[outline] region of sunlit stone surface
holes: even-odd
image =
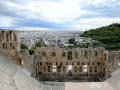
[[[67,82],[69,83],[65,83],[65,90],[113,90],[111,86],[110,87],[109,83],[105,82],[93,82],[79,83],[73,83],[69,82],[71,83]]]

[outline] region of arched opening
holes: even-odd
[[[12,51],[12,43],[10,43],[10,48]]]
[[[14,47],[13,45],[13,49],[16,49]]]
[[[92,66],[90,66],[90,70],[88,71],[92,72]]]
[[[65,58],[66,56],[66,52],[62,52],[62,58]]]
[[[100,65],[100,62],[98,62],[98,65]]]
[[[84,53],[84,58],[88,58],[88,52],[86,50]]]
[[[79,72],[82,72],[82,67],[79,67]]]
[[[52,65],[52,76],[56,76],[56,71],[57,73],[56,66],[56,65]]]
[[[56,65],[53,65],[52,68],[52,72],[56,72]]]
[[[84,65],[83,68],[83,72],[86,73],[87,73],[88,69],[87,70],[87,65]]]
[[[72,65],[68,65],[67,68],[67,76],[72,77]]]
[[[5,43],[3,43],[3,49],[5,49]]]
[[[7,50],[7,46],[6,44],[6,48]]]
[[[58,72],[61,72],[61,66],[58,66],[57,69]]]
[[[10,40],[12,40],[12,31],[9,32],[10,36]]]
[[[68,52],[68,60],[72,60],[72,52],[70,52],[72,51]]]
[[[74,54],[74,58],[78,58],[78,52],[75,51]]]
[[[50,66],[48,66],[48,72],[50,72]]]

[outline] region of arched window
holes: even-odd
[[[62,52],[62,58],[65,58],[66,56],[66,52]]]
[[[74,58],[78,58],[78,52],[75,51],[74,54]]]
[[[42,65],[42,62],[40,62],[40,65]]]
[[[44,52],[40,53],[42,54],[42,57],[46,57],[46,53]]]
[[[55,57],[56,55],[56,53],[54,52],[52,52],[52,57]]]
[[[58,72],[61,72],[61,67],[59,65],[57,68]]]
[[[68,52],[68,60],[72,60],[72,52],[70,52],[72,51]]]
[[[50,66],[48,66],[48,72],[50,72]]]
[[[98,65],[100,65],[100,62],[98,62]]]
[[[96,50],[94,56],[97,57],[98,56],[98,52]]]
[[[90,72],[92,72],[92,67],[90,67]]]
[[[56,65],[58,65],[58,62],[56,62]]]
[[[9,32],[10,38],[11,41],[12,39],[12,31]]]
[[[79,72],[82,72],[82,67],[79,67]]]
[[[50,62],[50,65],[52,65],[52,62]]]
[[[10,43],[10,47],[11,51],[13,48],[12,47],[12,43]]]
[[[86,50],[84,53],[84,58],[88,58],[88,52]]]
[[[77,65],[80,65],[80,62],[77,62]]]
[[[60,62],[60,65],[62,65],[62,62]]]
[[[5,43],[3,43],[3,49],[5,49]]]
[[[90,65],[90,62],[88,62],[88,65]]]

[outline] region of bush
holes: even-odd
[[[35,53],[35,49],[29,49],[29,54],[32,55]]]
[[[24,44],[20,44],[20,48],[23,49],[28,49],[28,47]]]

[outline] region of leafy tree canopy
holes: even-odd
[[[96,29],[92,29],[88,31],[86,31],[81,35],[82,37],[91,38],[91,39],[99,41],[103,43],[105,48],[109,50],[116,50],[120,49],[120,24],[116,23],[112,24],[108,26],[101,27]]]

